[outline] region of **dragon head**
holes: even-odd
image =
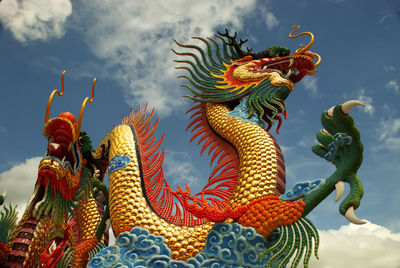
[[[61,223],[64,218],[70,210],[78,204],[77,201],[85,191],[83,188],[87,183],[82,182],[82,177],[88,177],[90,174],[84,174],[83,169],[86,162],[82,154],[85,150],[85,133],[80,131],[83,112],[87,101],[92,102],[93,98],[95,80],[93,81],[92,90],[92,99],[86,98],[83,102],[78,122],[73,114],[66,112],[62,113],[57,117],[49,119],[49,113],[52,100],[55,94],[62,96],[64,91],[64,84],[63,82],[65,70],[62,75],[62,88],[61,92],[57,90],[53,91],[48,101],[43,132],[44,137],[48,139],[47,150],[39,165],[38,178],[36,182],[34,192],[28,205],[27,209],[31,215],[38,219],[43,216],[51,215],[56,222]]]
[[[305,75],[313,75],[317,72],[316,67],[320,62],[320,56],[308,50],[312,45],[314,38],[312,33],[306,32],[293,35],[300,27],[294,25],[295,29],[289,34],[290,39],[305,35],[311,36],[311,40],[307,46],[297,50],[294,54],[290,54],[290,50],[284,47],[277,46],[271,47],[261,52],[253,53],[251,49],[244,51],[241,47],[247,40],[236,41],[236,32],[232,37],[226,29],[226,33],[218,33],[217,37],[222,40],[222,47],[213,39],[193,38],[203,41],[207,47],[207,56],[201,47],[190,45],[184,45],[175,41],[179,46],[200,51],[201,59],[193,53],[181,53],[174,51],[177,55],[194,57],[195,62],[181,60],[175,61],[191,65],[192,69],[185,66],[176,68],[189,70],[191,77],[185,76],[193,87],[184,84],[195,96],[185,96],[197,101],[218,103],[223,102],[230,102],[233,109],[239,105],[238,100],[243,99],[247,110],[247,118],[257,115],[259,122],[267,122],[269,131],[274,119],[279,121],[277,132],[283,120],[278,114],[283,114],[286,119],[286,106],[284,101],[294,89],[294,84],[300,81]],[[216,48],[213,53],[211,43]]]

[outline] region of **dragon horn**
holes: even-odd
[[[84,100],[81,107],[78,122],[78,129],[77,133],[79,134],[81,130],[81,126],[83,114],[86,104],[89,100],[89,103],[93,103],[92,102],[94,98],[94,87],[97,79],[95,78],[93,79],[92,88],[92,93],[91,98],[87,97]],[[78,134],[77,136],[79,136]]]
[[[241,58],[247,55],[251,55],[251,53],[243,51],[241,47],[242,47],[242,45],[248,41],[248,39],[244,40],[240,39],[240,42],[237,42],[236,38],[237,36],[237,32],[235,32],[233,36],[230,35],[228,29],[225,28],[225,33],[220,33],[218,30],[218,35],[223,36],[221,37],[226,37],[229,41],[228,45],[232,46],[235,50],[236,52],[239,56]]]
[[[317,61],[314,65],[314,66],[318,66],[320,64],[321,60],[321,56],[318,54],[313,52],[313,54],[316,58],[317,57],[318,60]]]
[[[298,49],[295,54],[303,54],[310,48],[314,41],[314,35],[310,32],[306,32],[300,33],[296,35],[293,35],[293,33],[294,33],[300,29],[300,27],[299,25],[295,25],[293,26],[294,30],[289,34],[289,37],[293,39],[304,35],[309,35],[311,39],[308,45],[307,45],[301,49]]]
[[[48,122],[49,118],[49,114],[52,101],[55,94],[56,93],[59,95],[57,96],[62,96],[64,92],[64,76],[66,72],[65,69],[62,73],[61,84],[62,88],[60,93],[60,91],[56,89],[51,93],[49,98],[48,101],[46,109],[45,118],[45,125]]]

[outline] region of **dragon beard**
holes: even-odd
[[[282,86],[278,87],[273,85],[266,79],[256,87],[253,90],[248,96],[246,102],[246,106],[249,112],[248,119],[255,113],[258,115],[258,119],[262,122],[266,122],[267,126],[266,130],[269,131],[274,123],[274,120],[278,121],[278,125],[276,130],[278,134],[282,123],[282,118],[279,114],[283,115],[285,119],[287,118],[286,105],[284,101],[290,93],[290,90],[286,87]]]
[[[240,118],[242,120],[256,124],[269,131],[275,123],[274,121],[279,121],[276,130],[278,134],[283,121],[281,115],[286,119],[287,117],[286,106],[284,101],[290,93],[290,90],[284,86],[276,86],[267,81],[262,81],[257,87],[253,87],[252,91],[240,99],[240,104],[238,99],[227,102],[231,112],[228,113],[228,116],[232,116]]]

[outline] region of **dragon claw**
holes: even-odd
[[[343,196],[344,190],[344,182],[342,181],[338,181],[335,185],[336,191],[336,195],[335,202],[339,201],[342,196]]]
[[[366,223],[365,221],[361,220],[355,215],[354,211],[354,207],[352,206],[346,210],[346,211],[344,215],[346,219],[350,221],[351,223],[361,225]]]
[[[343,215],[351,222],[357,224],[365,223],[354,215],[354,209],[358,208],[363,194],[363,189],[361,179],[357,176],[357,172],[362,162],[363,156],[363,145],[360,139],[360,135],[359,131],[355,125],[352,117],[348,114],[351,108],[356,105],[365,106],[362,102],[355,100],[345,102],[341,105],[337,105],[322,113],[321,118],[323,129],[317,132],[316,138],[320,144],[316,144],[311,148],[314,153],[335,165],[336,171],[325,180],[326,183],[319,189],[303,198],[306,205],[303,215],[307,215],[315,206],[329,195],[332,191],[336,190],[336,195],[335,202],[339,201],[343,197],[344,191],[344,182],[348,183],[350,187],[349,193],[339,206],[339,212]]]

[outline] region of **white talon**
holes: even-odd
[[[365,224],[366,222],[361,220],[355,215],[354,211],[354,207],[352,206],[348,208],[344,216],[346,216],[344,217],[352,223],[355,224]]]
[[[327,115],[330,117],[334,116],[333,115],[334,106],[332,107],[329,109],[328,108]]]
[[[356,100],[349,100],[341,105],[342,112],[345,114],[348,114],[352,107],[357,106],[363,106],[364,108],[365,104],[363,102]],[[333,116],[334,106],[327,111],[327,115],[331,117]]]
[[[350,100],[342,104],[341,108],[343,113],[346,114],[348,114],[352,107],[357,106],[363,106],[364,108],[365,104],[363,102],[356,100]]]
[[[7,191],[8,190],[5,190],[2,195],[4,196],[4,199],[6,199]]]
[[[344,182],[342,181],[340,181],[335,184],[336,191],[336,195],[335,202],[336,202],[343,196],[344,190]]]

